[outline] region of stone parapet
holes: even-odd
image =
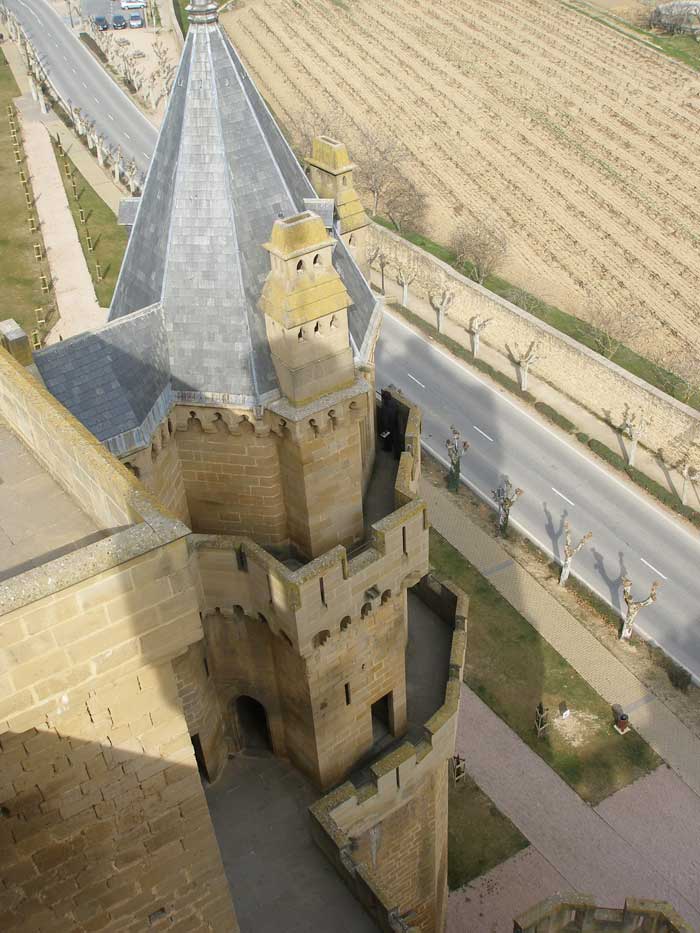
[[[461,684],[466,654],[468,599],[457,587],[432,582],[433,592],[444,608],[452,606],[454,627],[448,677],[445,686],[444,703],[424,725],[422,738],[417,742],[407,742],[370,765],[371,782],[358,789],[348,781],[310,807],[312,836],[383,930],[406,930],[439,931],[445,924],[446,878],[442,873],[441,855],[446,854],[446,800],[442,799],[446,786],[448,761],[454,753]],[[418,872],[425,879],[426,853],[418,847],[411,853],[410,837],[412,822],[401,818],[405,807],[413,801],[420,812],[419,837],[432,847],[427,860],[432,887],[429,892],[418,893]],[[382,832],[390,837],[395,850],[390,855],[377,853]],[[387,859],[395,861],[393,872],[387,872]]]
[[[575,928],[583,933],[608,930],[620,933],[631,933],[635,931],[647,931],[651,933],[691,933],[692,927],[685,922],[669,903],[659,901],[626,898],[624,908],[605,908],[597,905],[594,898],[588,895],[566,893],[548,898],[514,919],[514,933],[555,933]]]

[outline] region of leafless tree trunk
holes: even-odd
[[[409,308],[409,287],[417,279],[419,272],[419,265],[416,257],[412,253],[407,253],[403,255],[397,254],[395,261],[397,282],[402,288],[402,303],[404,307]]]
[[[652,603],[656,601],[658,590],[661,584],[658,580],[652,583],[650,594],[646,599],[635,602],[632,597],[632,581],[626,577],[622,579],[623,591],[623,597],[627,608],[626,617],[624,621],[620,635],[620,640],[630,640],[635,620],[639,611]]]
[[[425,196],[420,192],[414,183],[403,174],[397,174],[386,188],[383,201],[383,212],[393,224],[400,234],[405,228],[418,229],[425,214],[427,203]]]
[[[455,291],[452,284],[444,273],[441,273],[430,283],[428,293],[430,303],[436,314],[437,322],[437,329],[439,333],[443,333],[444,319],[455,298]]]
[[[480,337],[482,332],[491,321],[491,318],[484,319],[477,315],[472,318],[470,322],[469,332],[472,340],[472,350],[475,360],[478,356],[480,348]]]
[[[131,160],[127,165],[125,170],[129,189],[132,195],[136,194],[137,186],[137,175],[138,171],[137,166],[134,160]]]
[[[645,431],[647,426],[647,415],[643,412],[631,412],[627,409],[621,428],[621,433],[627,435],[630,439],[630,445],[628,455],[628,465],[633,467],[639,442]]]
[[[384,199],[391,186],[395,184],[397,176],[401,175],[401,166],[408,160],[409,154],[405,146],[394,136],[387,133],[383,126],[367,126],[362,137],[352,142],[352,149],[357,168],[356,179],[358,187],[371,195],[372,203],[372,212],[375,217],[384,206]]]
[[[122,167],[122,155],[121,148],[118,146],[114,153],[113,170],[115,182],[120,183],[121,179]]]
[[[572,563],[575,556],[585,545],[592,537],[592,532],[587,532],[581,539],[577,545],[573,546],[572,541],[571,529],[568,520],[564,521],[565,534],[564,559],[561,569],[559,581],[559,585],[564,587],[569,577]]]
[[[468,263],[473,268],[472,278],[481,285],[488,275],[493,274],[505,258],[507,251],[507,244],[504,234],[494,226],[481,221],[472,224],[466,223],[460,225],[453,236],[451,245],[458,261],[462,264]]]
[[[519,488],[514,489],[508,477],[504,477],[502,483],[496,490],[492,490],[492,496],[498,507],[498,528],[500,537],[506,535],[509,523],[510,512],[517,499],[525,492]]]
[[[542,358],[538,341],[532,341],[530,345],[526,351],[521,351],[516,343],[514,359],[518,367],[519,378],[521,391],[525,392],[528,388],[530,367],[541,360]]]
[[[470,445],[466,440],[462,440],[460,433],[453,424],[451,427],[451,437],[445,441],[445,445],[447,449],[450,462],[450,469],[448,475],[447,485],[449,490],[453,492],[458,492],[461,476],[461,458],[467,451]]]

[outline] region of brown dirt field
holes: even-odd
[[[221,18],[282,125],[292,127],[304,108],[327,115],[329,132],[339,122],[360,134],[366,121],[383,124],[405,142],[413,157],[406,170],[429,196],[428,235],[445,243],[458,217],[486,217],[506,229],[511,252],[503,275],[563,309],[585,316],[586,295],[630,321],[630,346],[653,357],[688,343],[700,348],[700,214],[697,166],[700,160],[700,76],[554,0],[392,0],[392,4],[366,0],[251,0]],[[639,320],[648,326],[644,334],[637,334]]]

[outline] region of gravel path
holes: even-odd
[[[505,863],[499,885],[505,887],[509,879],[519,879],[512,895],[506,895],[510,918],[552,892],[550,885],[594,895],[602,906],[622,907],[627,896],[668,900],[693,927],[700,928],[700,893],[697,867],[700,832],[700,798],[665,767],[608,799],[597,811],[585,803],[471,691],[463,685],[456,749],[465,757],[468,773],[521,831],[549,867],[541,876],[541,865],[530,852],[524,866]],[[472,911],[467,898],[473,897],[473,886],[450,895],[450,932],[473,930],[511,930],[498,906],[502,893],[488,898],[490,876],[484,876],[480,910],[484,915],[474,928],[466,922]]]

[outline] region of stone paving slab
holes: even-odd
[[[506,564],[509,555],[499,543],[476,525],[461,509],[455,509],[449,493],[423,479],[420,491],[428,505],[429,518],[436,530],[471,563],[479,570],[493,568],[501,561],[505,569],[490,574],[489,581],[519,611],[561,656],[610,704],[637,704],[630,716],[631,724],[696,794],[700,795],[700,740],[656,697],[647,702],[649,692],[646,686],[617,659],[530,575],[518,563]]]
[[[534,847],[529,846],[461,889],[448,894],[447,933],[513,933],[513,918],[526,909],[555,894],[573,890],[568,881]]]
[[[622,907],[627,896],[669,901],[694,928],[700,928],[700,892],[689,883],[686,872],[676,877],[673,862],[666,858],[667,841],[654,848],[644,841],[658,835],[667,840],[663,813],[658,809],[659,793],[645,790],[650,810],[640,804],[641,815],[629,815],[624,836],[600,814],[586,803],[494,713],[463,684],[456,750],[465,757],[467,771],[494,803],[519,828],[531,844],[574,890],[593,895],[602,906]],[[687,808],[686,819],[692,827],[700,818],[700,799],[687,788],[681,801],[674,796],[668,806]],[[608,806],[614,810],[618,794],[608,800]],[[626,790],[634,798],[636,784]],[[532,900],[522,904],[522,910],[531,905]]]

